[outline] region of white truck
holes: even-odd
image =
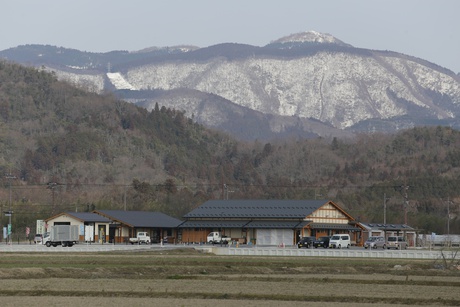
[[[50,227],[49,232],[46,232],[43,237],[43,243],[48,247],[52,246],[55,247],[59,245],[63,247],[72,247],[73,245],[78,243],[79,239],[79,225],[55,225]]]
[[[150,244],[151,242],[151,240],[149,234],[146,232],[138,232],[136,237],[130,238],[129,239],[129,243],[134,244]]]
[[[221,234],[220,232],[212,232],[207,235],[207,242],[213,244],[228,244],[231,240],[231,238]]]

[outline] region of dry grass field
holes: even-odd
[[[243,257],[206,254],[188,248],[171,250],[86,253],[0,253],[0,296],[1,306],[47,305],[52,306],[217,306],[308,306],[460,306],[460,271],[458,266],[453,266],[448,269],[442,263],[429,260],[315,258],[305,257]]]

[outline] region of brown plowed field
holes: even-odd
[[[460,266],[453,261],[378,259],[343,259],[335,258],[321,259],[305,257],[253,257],[219,256],[201,253],[192,249],[179,249],[167,251],[141,251],[94,253],[6,253],[0,254],[0,296],[1,306],[23,306],[30,305],[63,306],[232,306],[318,306],[460,306]]]

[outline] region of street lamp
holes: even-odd
[[[451,202],[449,197],[448,197],[446,202],[447,208],[447,234],[449,238],[450,232],[450,202]],[[444,204],[444,200],[442,198],[440,199],[442,204]]]
[[[450,236],[450,213],[449,206],[450,202],[448,199],[447,209],[448,215],[448,219],[447,228],[448,236]],[[450,240],[450,237],[449,238]]]
[[[450,240],[450,199],[448,196],[447,201],[447,230],[448,240]]]
[[[9,212],[8,210],[9,221],[7,233],[8,235],[7,239],[9,243],[11,243],[12,221],[12,214],[13,212],[11,207],[12,203],[12,199],[11,182],[12,179],[16,179],[16,177],[10,174],[6,174],[5,177],[5,178],[9,180]]]

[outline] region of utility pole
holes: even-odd
[[[391,199],[386,197],[386,193],[384,193],[384,198],[383,202],[384,206],[384,215],[383,224],[386,225],[386,201]]]
[[[449,242],[450,240],[450,207],[449,209],[450,205],[450,200],[448,196],[447,203],[447,232]]]
[[[404,184],[401,188],[404,192],[404,205],[403,203],[404,211],[404,224],[407,225],[407,218],[408,206],[409,204],[407,191],[409,188],[410,187]]]
[[[221,166],[222,173],[221,174],[222,193],[222,199],[225,200],[225,193],[227,188],[225,183],[224,182],[223,167],[224,166]]]
[[[51,190],[52,196],[52,207],[51,211],[52,215],[54,215],[55,209],[55,188],[58,184],[55,182],[49,182],[47,188]]]
[[[126,191],[127,187],[125,185],[124,190],[124,194],[123,198],[124,206],[124,211],[128,210],[127,209],[127,204]]]

